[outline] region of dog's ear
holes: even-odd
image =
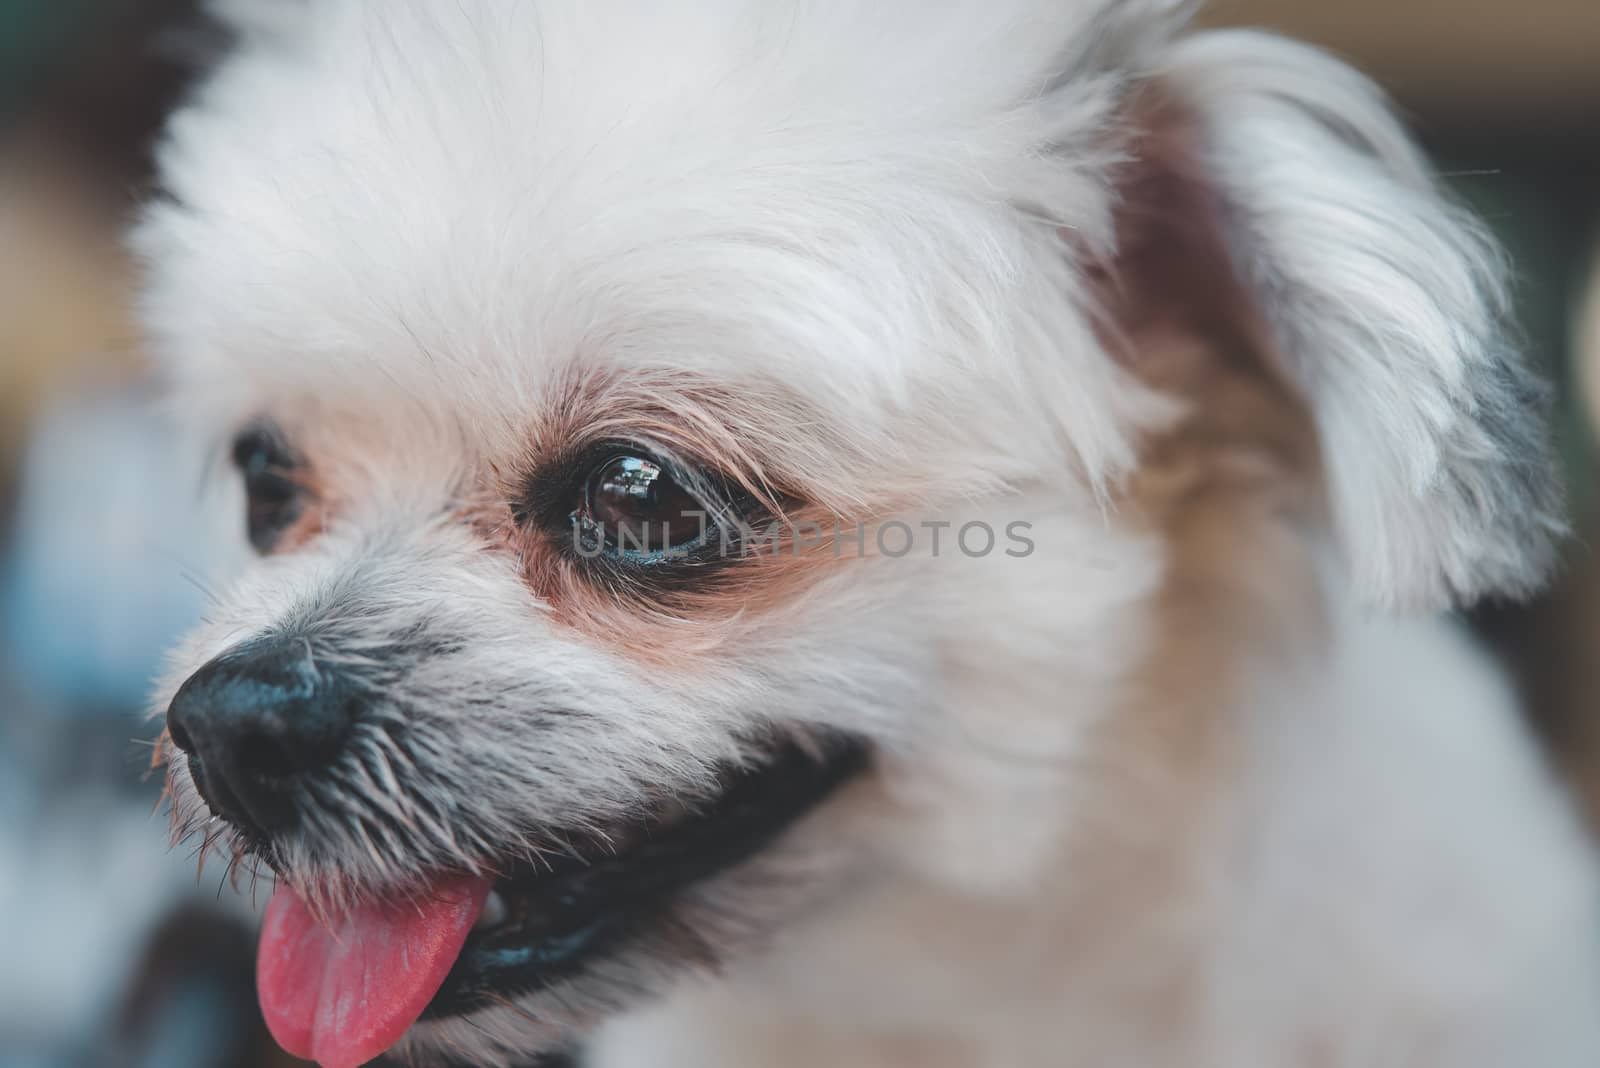
[[[1254,338],[1274,372],[1300,393],[1314,421],[1334,523],[1353,581],[1367,602],[1415,609],[1534,589],[1548,570],[1563,523],[1561,493],[1547,444],[1543,385],[1524,365],[1505,328],[1507,304],[1498,252],[1475,223],[1447,200],[1373,84],[1318,50],[1259,32],[1194,33],[1160,49],[1127,109],[1127,162],[1115,170],[1123,217],[1113,269],[1140,275],[1138,298],[1185,301],[1211,321],[1230,315],[1233,336]]]

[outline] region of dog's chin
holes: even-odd
[[[832,737],[772,741],[759,761],[725,770],[711,799],[618,824],[602,834],[572,840],[562,854],[504,863],[442,984],[390,1055],[400,1063],[453,1065],[468,1051],[471,1063],[537,1064],[539,1053],[559,1053],[608,1015],[663,986],[684,971],[716,967],[735,938],[729,934],[757,917],[730,914],[729,902],[751,896],[722,892],[759,869],[764,856],[784,851],[778,842],[796,823],[866,768],[869,748],[856,738]],[[783,897],[784,887],[778,886],[766,897]]]

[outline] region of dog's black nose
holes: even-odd
[[[300,777],[332,763],[341,752],[359,713],[359,692],[340,671],[318,668],[305,641],[286,640],[256,643],[228,653],[204,665],[182,685],[168,708],[167,723],[173,743],[186,754],[197,788],[214,811],[247,832],[262,836],[286,827],[294,820],[293,792]]]

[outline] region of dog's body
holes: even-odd
[[[513,3],[234,5],[244,44],[176,122],[163,161],[172,201],[152,210],[139,239],[154,268],[146,316],[192,406],[218,433],[273,422],[238,439],[256,545],[268,553],[181,654],[170,690],[177,818],[194,815],[196,782],[294,895],[268,922],[425,892],[444,871],[486,881],[514,857],[593,838],[616,850],[626,886],[655,885],[661,866],[630,867],[639,836],[684,839],[667,808],[715,806],[740,768],[784,765],[779,738],[823,759],[841,737],[871,768],[849,761],[751,853],[672,852],[701,875],[630,916],[629,935],[505,986],[444,980],[455,1002],[398,1038],[407,1054],[501,1065],[576,1042],[598,1066],[1033,1065],[1589,1068],[1600,1061],[1600,885],[1577,823],[1520,726],[1507,686],[1451,624],[1424,616],[1391,621],[1375,605],[1427,608],[1538,583],[1560,520],[1532,384],[1502,337],[1494,253],[1442,198],[1368,84],[1318,53],[1255,34],[1184,35],[1168,4],[1090,0],[943,5],[706,3],[667,14]],[[305,678],[357,680],[313,762],[292,744],[241,771],[241,737],[299,730],[279,707],[221,727],[208,716],[240,692],[239,661],[269,639],[302,651]],[[728,529],[770,520],[780,533],[675,567],[606,540],[603,516],[621,500],[617,471],[654,481],[648,516],[681,485]],[[354,1046],[295,1007],[293,983],[268,1016],[296,1049],[344,1065],[396,1039]],[[542,912],[512,933],[550,951]]]

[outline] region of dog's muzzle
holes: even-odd
[[[205,664],[181,686],[168,707],[168,730],[200,797],[281,875],[264,919],[257,985],[269,1026],[286,1050],[330,1064],[361,1063],[398,1042],[414,1023],[469,1015],[547,992],[559,1005],[567,989],[640,947],[687,944],[674,910],[697,886],[753,859],[870,762],[865,741],[820,731],[748,738],[748,759],[716,767],[713,787],[681,798],[663,789],[656,803],[622,810],[606,825],[527,827],[527,841],[545,837],[561,844],[558,853],[533,851],[515,841],[483,843],[504,852],[437,868],[421,841],[406,886],[364,899],[358,892],[332,911],[300,897],[286,846],[326,821],[316,807],[337,791],[348,805],[363,803],[347,789],[325,790],[358,755],[362,734],[379,715],[392,675],[371,665],[355,670],[333,656],[314,660],[312,645],[291,636],[247,642]]]
[[[263,640],[238,648],[205,664],[183,684],[168,707],[167,722],[173,744],[185,754],[195,786],[214,812],[231,822],[245,837],[260,842],[292,827],[298,818],[294,800],[296,783],[337,762],[361,713],[361,689],[335,670],[317,668],[306,642],[291,640]]]

